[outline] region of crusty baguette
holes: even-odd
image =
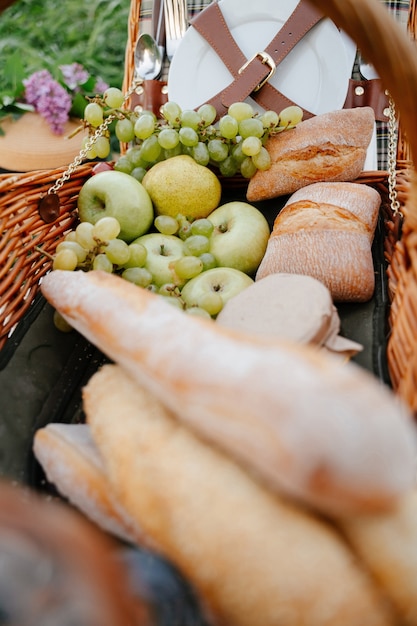
[[[384,515],[357,516],[340,521],[341,526],[351,544],[361,560],[385,590],[395,605],[401,617],[401,623],[405,626],[415,626],[417,622],[417,491],[413,490],[405,496],[394,510]]]
[[[262,279],[257,281],[226,302],[216,319],[217,323],[229,328],[270,336],[279,337],[304,344],[320,346],[345,356],[353,356],[364,347],[339,335],[340,327],[340,319],[330,293],[323,283],[310,276],[291,273],[272,273]]]
[[[52,423],[36,431],[33,444],[34,454],[44,470],[47,478],[57,489],[66,498],[89,518],[104,530],[128,542],[136,542],[140,539],[142,534],[120,505],[115,498],[106,475],[105,465],[91,436],[89,427],[84,424],[71,424]]]
[[[295,128],[269,138],[266,145],[271,157],[272,164],[268,170],[258,170],[248,183],[247,198],[249,202],[264,200],[292,193],[304,186],[321,181],[352,181],[358,177],[364,166],[367,148],[371,140],[375,121],[373,110],[369,107],[360,107],[352,109],[336,110],[316,116],[302,122]]]
[[[117,365],[107,365],[90,379],[83,393],[85,411],[96,442],[105,461],[112,486],[122,504],[152,538],[162,553],[178,567],[194,587],[213,624],[241,626],[300,626],[359,626],[366,615],[366,626],[394,624],[379,592],[334,528],[313,515],[289,503],[260,486],[229,458],[201,440],[175,419],[155,397],[138,385]]]
[[[257,280],[277,272],[288,272],[298,274],[306,274],[320,280],[329,290],[335,302],[366,302],[372,297],[375,285],[375,277],[371,247],[377,221],[381,198],[376,190],[364,185],[353,183],[318,183],[304,188],[291,196],[275,220],[266,251],[256,275]]]
[[[231,331],[211,321],[189,316],[166,303],[158,296],[105,272],[72,272],[55,270],[42,280],[43,294],[68,322],[163,401],[180,419],[238,459],[274,488],[288,493],[324,510],[340,514],[344,511],[367,511],[391,506],[413,484],[416,449],[415,425],[405,408],[389,389],[383,386],[368,373],[353,364],[343,365],[337,357],[331,358],[311,348]]]

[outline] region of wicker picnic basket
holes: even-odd
[[[401,117],[399,137],[390,173],[381,171],[368,172],[360,177],[359,181],[377,188],[382,198],[382,212],[385,228],[386,277],[390,301],[387,331],[387,348],[384,354],[393,387],[412,409],[417,414],[417,188],[411,156],[417,152],[417,118],[415,108],[417,100],[417,53],[412,40],[416,31],[416,0],[411,0],[409,20],[410,41],[377,0],[310,0],[355,40],[363,53],[375,66],[383,81],[388,87],[397,112]],[[92,163],[83,163],[74,169],[69,178],[63,177],[66,168],[48,171],[0,175],[0,216],[2,227],[0,250],[0,350],[5,346],[11,331],[27,313],[38,291],[40,278],[50,269],[51,260],[42,252],[52,254],[62,234],[73,226],[76,219],[76,205],[78,193],[84,181],[91,175]],[[141,0],[132,0],[129,18],[125,62],[124,90],[128,90],[132,84],[133,70],[133,51],[139,28]],[[45,222],[39,214],[39,200],[47,194],[57,181],[61,181],[57,191],[60,201],[60,213],[51,221]]]

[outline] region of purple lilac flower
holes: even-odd
[[[27,79],[23,81],[25,88],[25,98],[28,103],[33,105],[35,109],[48,123],[55,134],[62,134],[64,131],[64,127],[69,118],[69,113],[72,104],[72,100],[69,94],[52,76],[47,70],[42,70],[33,74]]]
[[[73,63],[71,64],[58,66],[62,73],[65,83],[72,91],[79,91],[79,85],[83,85],[89,78],[89,73],[81,64],[77,63]]]
[[[109,86],[104,80],[99,77],[100,78],[97,78],[95,86],[96,93],[100,94],[104,93]]]

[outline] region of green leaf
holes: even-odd
[[[87,104],[85,97],[78,91],[73,98],[72,102],[72,106],[70,112],[70,116],[81,119],[84,117],[84,110]]]
[[[25,77],[25,70],[21,60],[20,52],[16,52],[9,57],[5,62],[4,71],[7,83],[11,85],[15,97],[17,98],[21,96],[24,90],[23,81]]]

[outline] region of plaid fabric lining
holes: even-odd
[[[377,147],[378,167],[381,171],[387,169],[388,141],[389,143],[388,124],[384,122],[377,122]],[[409,0],[380,0],[381,3],[386,6],[387,10],[406,30],[408,18],[409,6]],[[151,20],[153,0],[142,0],[141,5],[141,32],[149,32],[151,24]],[[211,0],[188,0],[188,6],[189,16],[191,17],[203,9],[211,3]],[[361,78],[357,58],[352,71],[352,78]],[[165,62],[161,78],[166,81],[168,75],[169,65],[167,61]]]

